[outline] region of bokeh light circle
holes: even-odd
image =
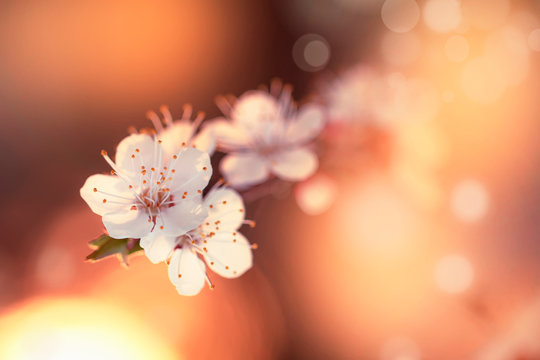
[[[413,0],[386,0],[381,9],[381,15],[384,25],[390,30],[394,32],[401,33],[407,32],[413,29],[418,23],[420,16],[420,10],[418,4]]]
[[[293,47],[292,56],[293,54],[293,59],[298,67],[304,71],[313,72],[323,69],[327,64],[330,58],[330,47],[327,41],[322,36],[315,34],[305,34],[296,41]]]
[[[444,292],[452,294],[460,293],[469,288],[473,281],[474,277],[474,271],[472,265],[467,259],[460,255],[452,254],[441,258],[436,265],[435,272],[435,281],[439,288]]]
[[[470,179],[468,180],[464,180],[457,184],[452,191],[451,196],[451,208],[453,213],[459,220],[467,222],[472,222],[480,220],[487,213],[489,206],[489,195],[483,184],[475,180]]]
[[[311,178],[296,185],[294,192],[295,198],[298,205],[302,211],[309,215],[318,215],[323,213],[329,209],[334,202],[337,194],[337,187],[334,181],[326,175],[319,173]]]
[[[70,298],[51,299],[37,299],[14,310],[0,319],[0,358],[4,360],[96,360],[142,360],[159,359],[168,360],[177,359],[171,347],[135,315],[128,311],[125,305],[120,306],[101,300]]]
[[[461,19],[461,6],[459,1],[455,0],[428,0],[425,4],[423,10],[423,17],[424,21],[429,28],[437,32],[448,32],[455,29],[460,25]]]

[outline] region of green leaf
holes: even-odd
[[[106,234],[103,234],[98,238],[89,242],[90,245],[94,247],[99,247],[107,242],[107,241],[112,238]]]
[[[127,256],[143,250],[140,246],[139,239],[133,239],[129,238],[121,239],[116,239],[109,236],[110,235],[103,234],[98,238],[89,242],[90,246],[95,249],[92,253],[87,256],[86,260],[94,262],[113,255],[117,256],[122,263],[127,266],[128,265],[127,260]]]

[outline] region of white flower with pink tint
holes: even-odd
[[[224,101],[218,104],[229,118],[215,121],[212,126],[218,141],[219,148],[229,154],[220,162],[220,169],[226,179],[234,188],[245,188],[266,181],[272,174],[286,181],[301,181],[312,175],[318,167],[318,158],[308,144],[320,133],[324,125],[324,113],[320,106],[313,104],[306,104],[298,110],[292,100],[290,87],[273,82],[271,92],[261,91],[250,91],[241,96],[234,104]]]
[[[215,139],[209,126],[201,126],[204,118],[204,113],[200,111],[192,122],[191,117],[193,111],[191,105],[184,105],[182,118],[174,121],[172,115],[167,106],[161,106],[160,111],[162,115],[162,120],[154,111],[148,111],[147,116],[152,122],[157,133],[157,137],[163,142],[161,144],[164,156],[168,158],[177,153],[183,146],[193,147],[212,155],[215,148]]]
[[[140,245],[144,248],[146,256],[154,263],[165,261],[169,263],[168,271],[170,280],[176,287],[179,293],[183,295],[195,295],[201,291],[207,281],[212,289],[212,284],[206,272],[206,266],[218,274],[226,278],[237,278],[252,267],[252,249],[256,246],[250,244],[247,240],[238,230],[244,223],[252,223],[244,220],[244,206],[241,196],[232,189],[214,187],[207,195],[203,202],[203,209],[208,212],[208,216],[196,228],[181,236],[169,236],[161,231],[156,231],[149,236],[141,239]]]
[[[111,175],[98,174],[90,176],[80,190],[80,194],[94,212],[102,217],[103,224],[112,238],[142,238],[157,230],[172,236],[181,235],[197,227],[207,214],[201,203],[202,191],[207,185],[212,173],[210,161],[208,154],[194,148],[184,147],[169,157],[164,155],[161,139],[145,134],[133,134],[121,141],[116,150],[115,162],[112,161],[105,151],[101,153],[113,170]]]

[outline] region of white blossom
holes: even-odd
[[[298,111],[292,101],[289,87],[275,89],[275,85],[272,92],[275,96],[265,91],[250,91],[241,96],[233,105],[222,103],[221,107],[230,119],[224,119],[216,120],[212,127],[217,138],[220,149],[229,154],[220,162],[220,169],[226,179],[233,187],[243,188],[266,181],[272,174],[284,180],[291,181],[300,181],[306,179],[315,172],[318,166],[318,158],[308,144],[319,134],[324,125],[324,113],[320,106],[313,104],[304,105]]]
[[[169,236],[162,232],[157,231],[142,239],[140,244],[144,248],[146,256],[154,263],[165,261],[169,264],[168,271],[170,280],[176,287],[179,293],[183,295],[194,295],[200,292],[207,281],[213,289],[213,286],[206,272],[206,266],[218,274],[226,278],[236,278],[252,267],[252,249],[256,246],[250,244],[247,240],[238,230],[244,223],[252,223],[244,220],[244,206],[241,196],[232,189],[215,187],[207,195],[203,202],[203,206],[208,215],[197,228],[181,236]]]
[[[94,174],[88,178],[80,191],[81,196],[95,213],[101,216],[105,227],[112,238],[142,238],[157,230],[167,235],[178,236],[196,228],[208,213],[202,206],[202,192],[211,177],[212,170],[208,154],[194,148],[184,147],[169,157],[164,156],[161,140],[147,134],[133,134],[121,141],[116,150],[115,163],[111,160],[106,151],[102,151],[102,155],[112,168],[111,175]]]

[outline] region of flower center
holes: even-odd
[[[149,187],[141,193],[140,197],[141,201],[140,200],[141,205],[145,208],[150,216],[158,216],[161,208],[171,207],[175,205],[174,199],[174,195],[170,194],[164,190],[159,190],[154,195]]]

